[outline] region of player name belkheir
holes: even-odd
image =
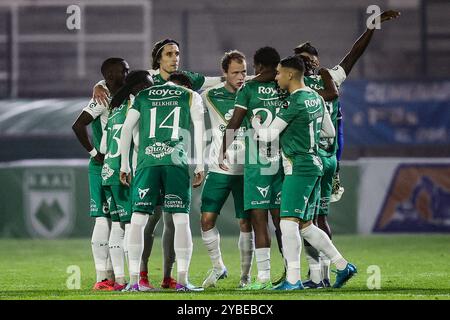
[[[178,101],[170,101],[152,100],[152,106],[176,106],[178,105]]]

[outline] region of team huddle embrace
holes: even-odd
[[[158,291],[148,280],[148,262],[151,255],[155,227],[162,216],[164,222],[163,243],[163,277],[161,288],[195,292],[214,286],[229,275],[220,251],[220,234],[216,223],[226,199],[232,194],[240,231],[238,243],[241,266],[240,282],[235,285],[242,290],[295,290],[330,287],[340,288],[357,273],[356,267],[345,259],[332,242],[330,228],[327,222],[330,201],[339,199],[343,191],[338,178],[339,160],[343,145],[341,107],[339,103],[339,88],[370,41],[373,31],[368,29],[358,40],[344,59],[332,69],[319,68],[318,50],[308,42],[297,46],[293,55],[282,59],[276,49],[269,47],[258,48],[253,57],[254,76],[248,76],[246,57],[237,50],[226,52],[220,63],[223,77],[206,77],[197,73],[178,70],[180,50],[176,40],[168,39],[157,42],[152,50],[152,70],[129,70],[129,64],[123,58],[108,58],[100,68],[105,79],[95,85],[93,98],[74,123],[73,128],[81,143],[91,155],[89,167],[90,213],[96,219],[92,237],[92,248],[97,275],[95,290],[138,291]],[[211,260],[212,268],[200,287],[189,282],[189,270],[193,249],[190,221],[192,188],[202,187],[201,202],[201,235]],[[279,280],[272,282],[271,271],[269,219],[273,222],[278,247],[283,258],[284,274]],[[309,265],[309,279],[301,281],[300,256],[303,246]],[[399,12],[387,11],[381,15],[381,22],[397,17]],[[336,266],[336,277],[332,285],[330,278],[330,264]],[[211,127],[206,135],[205,128],[205,113],[209,116]],[[257,273],[252,282],[251,269],[255,258]],[[92,140],[87,135],[87,125],[92,126]],[[190,164],[194,169],[194,177],[190,177]],[[176,261],[176,276],[171,273]],[[124,274],[127,266],[129,277]]]

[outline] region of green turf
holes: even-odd
[[[95,292],[91,290],[95,276],[89,239],[61,240],[0,240],[0,299],[183,299],[305,299],[450,299],[450,235],[402,235],[400,236],[336,236],[334,242],[345,257],[358,266],[358,276],[352,279],[343,289],[337,290],[332,289],[283,293],[275,292],[243,292],[235,289],[239,279],[239,255],[236,238],[223,237],[221,241],[224,261],[229,271],[229,277],[219,282],[218,288],[195,294],[166,291],[155,293],[147,293]],[[200,238],[195,238],[194,243],[194,251],[189,279],[195,284],[200,286],[211,264]],[[150,263],[151,281],[159,285],[162,275],[161,243],[156,239]],[[81,290],[67,290],[66,281],[69,276],[66,269],[72,265],[79,266],[81,271]],[[369,265],[378,265],[381,271],[381,290],[368,290],[367,285],[368,275],[367,270]],[[272,243],[272,279],[276,278],[282,271],[281,257]],[[302,256],[302,274],[307,273],[306,264]],[[257,271],[254,264],[253,275]]]

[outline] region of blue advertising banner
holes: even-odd
[[[344,128],[346,143],[356,146],[361,145],[419,145],[436,144],[443,145],[450,144],[450,81],[409,82],[403,81],[388,82],[368,81],[346,81],[341,89],[340,97],[344,118]]]
[[[373,229],[374,232],[450,232],[450,164],[400,164],[396,170],[392,178],[391,183]]]

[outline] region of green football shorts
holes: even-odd
[[[281,192],[284,174],[281,167],[275,175],[261,175],[261,168],[253,168],[245,167],[244,172],[244,210],[259,209],[279,209],[281,201]]]
[[[208,172],[205,181],[202,192],[201,201],[201,212],[211,212],[219,214],[224,204],[230,193],[232,194],[234,202],[236,218],[240,219],[249,218],[248,214],[244,212],[244,201],[243,197],[244,191],[244,184],[243,175],[230,175],[213,172]]]
[[[330,157],[321,157],[323,165],[323,175],[321,180],[320,197],[320,205],[318,215],[328,215],[329,213],[330,199],[332,191],[332,187],[333,177],[335,173],[337,166],[337,160],[335,155]]]
[[[110,218],[108,207],[104,190],[102,184],[102,178],[100,172],[98,173],[89,172],[88,175],[89,179],[90,201],[90,217],[103,217]]]
[[[164,196],[163,211],[171,213],[190,213],[191,190],[191,186],[188,167],[184,167],[172,165],[163,165],[161,166],[152,166],[137,170],[132,186],[132,208],[133,212],[140,212],[152,214],[155,207],[159,203],[159,199],[161,195],[161,190],[164,190]]]
[[[104,186],[105,193],[112,221],[117,222],[129,223],[131,219],[131,207],[130,188],[120,185],[113,185],[109,186]]]
[[[280,216],[283,217],[295,217],[305,221],[309,221],[313,219],[316,211],[319,195],[320,197],[320,183],[321,177],[317,176],[286,175],[283,182],[282,191],[281,211]]]

